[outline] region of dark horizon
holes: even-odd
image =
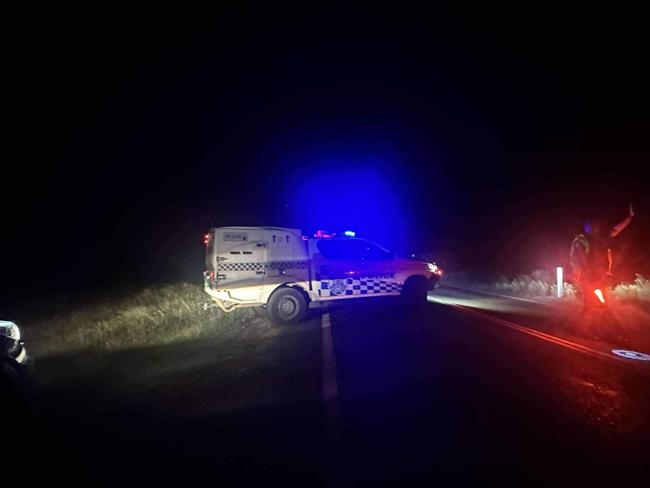
[[[61,12],[53,18],[32,19],[15,39],[16,158],[6,158],[3,221],[9,224],[3,240],[5,300],[66,289],[191,277],[200,280],[203,232],[210,227],[230,225],[272,225],[304,228],[349,227],[399,253],[434,252],[456,270],[513,274],[565,263],[569,245],[587,215],[602,217],[612,224],[626,215],[628,202],[634,201],[638,216],[617,242],[621,279],[650,271],[650,199],[647,174],[650,152],[644,30],[629,17],[596,14],[594,19],[533,18],[523,14],[512,24],[495,11],[469,18],[450,11],[430,16],[333,11],[310,14],[227,12],[197,19],[168,16],[161,21],[119,14],[79,22]]]

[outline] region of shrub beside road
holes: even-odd
[[[51,312],[42,306],[39,313],[20,323],[30,350],[36,358],[85,351],[107,352],[170,344],[210,336],[240,336],[251,332],[256,333],[269,327],[252,309],[244,309],[227,315],[217,308],[204,309],[206,297],[201,287],[195,284],[179,283],[165,286],[148,288],[116,298],[94,298],[93,303],[82,303],[62,311]]]

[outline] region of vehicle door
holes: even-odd
[[[317,239],[310,242],[311,247],[310,252],[312,259],[314,288],[319,298],[324,300],[348,297],[355,294],[354,286],[364,271],[364,262],[362,258],[363,244],[356,239]]]
[[[360,239],[359,241],[363,244],[361,251],[361,258],[363,262],[363,276],[361,277],[360,290],[364,291],[368,294],[380,295],[387,294],[399,294],[400,288],[395,277],[397,269],[397,260],[393,253],[378,245],[370,241]]]

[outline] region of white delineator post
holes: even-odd
[[[557,280],[557,296],[558,298],[562,298],[563,294],[563,269],[562,267],[558,267],[556,268]]]

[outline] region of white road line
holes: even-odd
[[[492,292],[484,291],[480,291],[455,287],[450,286],[449,289],[462,291],[466,293],[470,293],[482,295],[486,295],[495,297],[499,298],[516,300],[540,305],[549,306],[567,306],[564,304],[560,304],[538,300],[520,297],[509,295],[500,294]]]
[[[322,399],[325,401],[335,400],[338,396],[338,385],[336,377],[336,367],[333,346],[333,340],[331,328],[330,316],[329,312],[322,315]]]

